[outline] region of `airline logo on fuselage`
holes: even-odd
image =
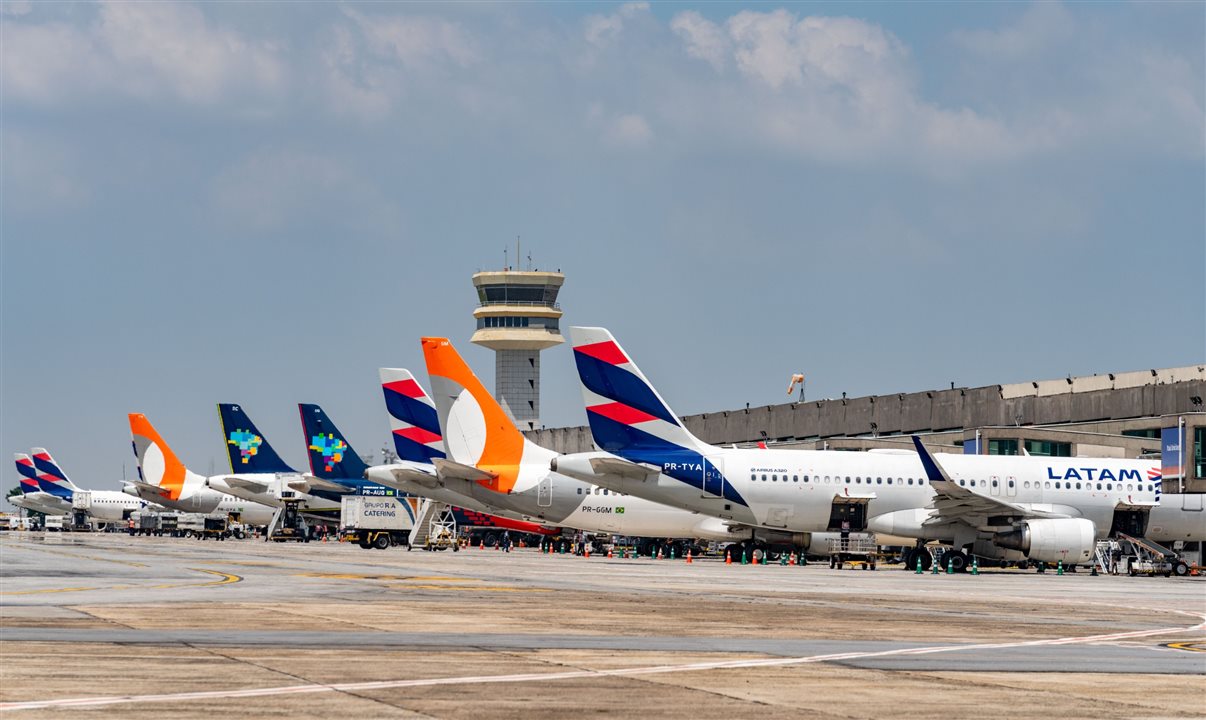
[[[1057,480],[1113,481],[1111,482],[1129,481],[1140,482],[1142,478],[1138,470],[1126,469],[1120,469],[1116,475],[1110,468],[1098,468],[1084,467],[1080,468],[1070,467],[1062,471],[1049,466],[1047,469],[1048,473],[1048,479]]]

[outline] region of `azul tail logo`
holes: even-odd
[[[45,448],[34,448],[32,451],[34,467],[37,473],[37,480],[41,489],[59,497],[70,498],[77,488],[68,478]]]
[[[661,468],[663,474],[698,488],[708,495],[722,496],[740,504],[747,504],[714,464],[702,455],[716,450],[692,436],[607,329],[574,326],[570,330],[576,366],[580,377],[589,424],[596,444],[603,450],[631,461],[651,464]]]
[[[263,443],[263,438],[254,433],[241,430],[234,430],[229,433],[228,444],[233,445],[238,449],[241,464],[247,464],[256,454],[260,445]]]
[[[331,472],[336,464],[341,463],[348,446],[342,439],[336,438],[329,434],[324,436],[320,434],[312,437],[308,446],[309,450],[318,452],[322,458],[322,464],[325,472]]]
[[[364,462],[355,452],[339,430],[318,405],[310,404],[299,404],[299,411],[307,444],[309,462],[312,474],[322,479],[337,481],[355,481],[351,484],[360,484],[367,467]]]
[[[21,475],[19,488],[23,494],[27,494],[39,492],[40,488],[32,459],[29,455],[22,453],[14,453],[16,467],[20,477]]]
[[[391,431],[396,452],[401,460],[430,464],[433,458],[445,458],[444,441],[436,408],[431,399],[407,369],[381,368],[379,372],[386,407],[390,417]]]
[[[297,472],[282,460],[248,416],[239,405],[223,403],[218,405],[224,440],[226,441],[231,471],[237,473],[271,474],[280,473],[293,474]]]

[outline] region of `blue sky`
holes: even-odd
[[[470,345],[473,271],[500,267],[517,234],[537,267],[565,270],[564,323],[610,326],[677,411],[684,414],[781,401],[789,373],[805,372],[811,396],[857,395],[1193,364],[1206,359],[1203,5],[1142,3],[476,4],[30,4],[2,4],[0,251],[0,435],[8,452],[46,445],[79,483],[110,488],[134,468],[125,413],[144,411],[187,463],[202,473],[226,465],[214,404],[239,401],[289,462],[305,464],[295,403],[320,402],[361,453],[381,448],[389,436],[375,373],[379,366],[421,367],[420,335],[448,335],[491,385],[492,355]],[[544,354],[544,420],[554,426],[585,422],[569,352],[564,346]]]

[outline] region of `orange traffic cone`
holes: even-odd
[[[613,554],[613,550],[610,546],[608,549],[607,556],[608,559],[613,559],[614,555]]]
[[[690,549],[688,549],[688,551],[686,555],[686,563],[689,564],[693,563],[692,553]]]
[[[730,551],[726,549],[725,558],[725,564],[727,565],[731,565],[732,563],[731,553]]]
[[[590,557],[590,548],[591,547],[587,546],[584,549],[584,558],[589,559]]]
[[[656,559],[660,560],[664,558],[663,551],[659,548],[656,558]]]
[[[790,554],[789,553],[789,558],[788,565],[793,566],[797,565],[796,564],[796,557],[794,553]]]

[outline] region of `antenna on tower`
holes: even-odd
[[[517,234],[516,247],[516,258],[517,266],[521,259],[522,259],[521,250],[520,236]]]
[[[508,263],[508,248],[504,245],[504,263],[503,270],[509,270]]]

